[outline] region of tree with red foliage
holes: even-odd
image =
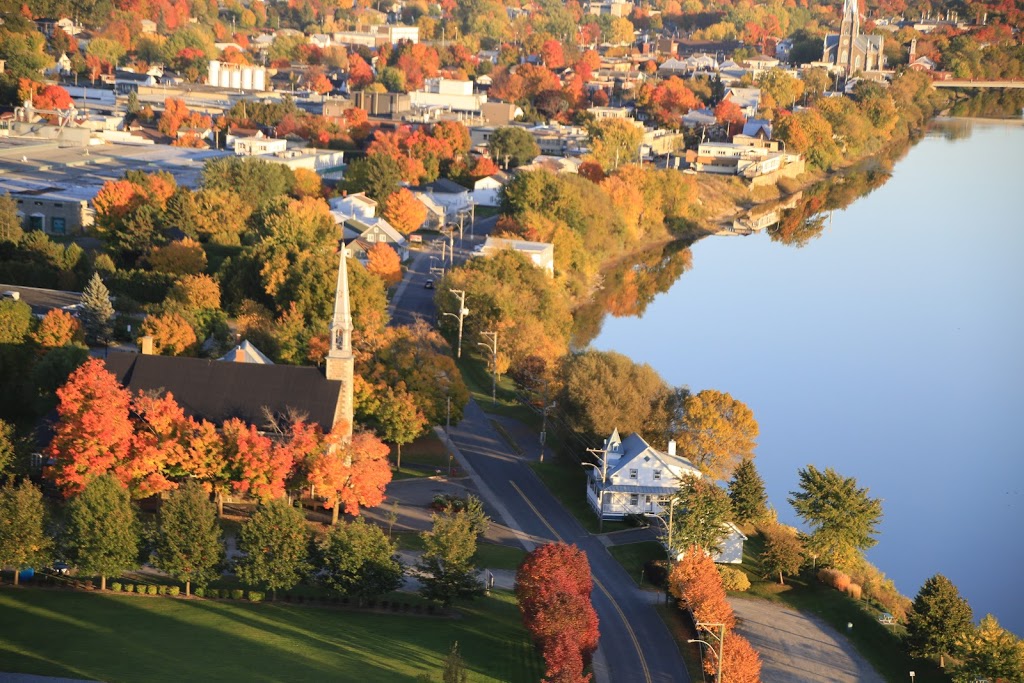
[[[56,85],[47,85],[39,92],[33,96],[33,106],[38,109],[66,109],[73,105],[73,101],[70,95],[63,87]]]
[[[578,171],[579,175],[595,183],[599,183],[604,180],[606,176],[600,164],[595,161],[586,161],[581,163]]]
[[[480,178],[490,176],[500,172],[500,169],[493,159],[487,156],[480,156],[475,158],[469,174],[472,178]]]
[[[694,93],[678,77],[672,76],[655,87],[650,97],[652,112],[657,120],[664,126],[675,128],[679,128],[681,124],[681,117],[691,109],[699,106],[700,102]]]
[[[93,199],[93,205],[100,223],[109,226],[117,223],[145,202],[147,198],[146,191],[142,186],[127,180],[113,180],[105,182]]]
[[[114,468],[113,474],[129,491],[133,498],[139,499],[173,489],[177,486],[168,476],[168,465],[180,465],[184,462],[192,432],[190,423],[171,393],[155,396],[141,392],[132,400],[132,412],[137,421],[131,450],[128,456]]]
[[[373,72],[371,68],[363,58],[357,53],[352,53],[349,57],[349,68],[348,85],[350,90],[358,90],[364,88],[368,85],[373,82],[374,78]]]
[[[269,438],[260,434],[254,425],[247,425],[236,417],[224,422],[222,428],[225,456],[232,473],[232,488],[238,493],[251,495],[262,502],[283,497],[285,493],[285,484],[293,465],[289,449],[275,446]]]
[[[322,68],[318,67],[312,67],[307,70],[306,78],[308,87],[315,92],[321,95],[325,95],[333,90],[333,85],[324,72]]]
[[[547,680],[562,683],[577,683],[590,680],[590,676],[584,676],[583,671],[597,645],[599,635],[597,615],[590,602],[593,581],[585,554],[574,545],[554,543],[538,547],[525,558],[516,575],[515,591],[526,627],[541,649],[547,665]]]
[[[727,630],[735,626],[735,617],[732,609],[727,600],[720,576],[711,557],[699,546],[692,546],[687,549],[684,558],[674,565],[669,577],[669,592],[679,600],[680,606],[687,608],[692,612],[695,620],[701,623],[725,623]]]
[[[729,125],[730,129],[734,126],[741,126],[745,123],[746,119],[740,107],[733,100],[723,100],[715,107],[714,112],[716,119],[719,123]]]
[[[55,460],[54,482],[68,495],[80,492],[89,482],[113,469],[115,465],[128,457],[132,446],[133,426],[129,418],[130,394],[105,367],[100,359],[92,358],[70,374],[66,383],[57,390],[58,404],[58,420],[53,438],[46,453]]]

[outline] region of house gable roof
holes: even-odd
[[[620,445],[617,451],[621,454],[618,460],[609,468],[608,477],[612,477],[627,469],[654,468],[652,461],[659,463],[666,468],[672,468],[680,470],[684,473],[690,472],[695,476],[701,476],[700,470],[687,459],[680,456],[675,456],[664,453],[650,446],[639,434],[634,433],[621,440]],[[612,446],[618,434],[616,429],[608,443],[608,447]]]
[[[281,415],[291,410],[302,413],[326,431],[332,429],[343,383],[326,379],[318,368],[235,362],[223,362],[218,360],[123,353],[112,353],[104,361],[107,369],[115,375],[120,383],[132,392],[162,390],[170,392],[187,415],[206,419],[217,424],[234,417],[259,427],[266,426],[265,408],[275,415]]]
[[[424,185],[422,189],[430,190],[437,194],[461,194],[470,192],[467,188],[453,181],[444,178],[440,178],[432,182]]]

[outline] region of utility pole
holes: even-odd
[[[591,463],[582,463],[595,468],[596,471],[600,472],[601,478],[601,488],[599,492],[600,499],[599,512],[599,533],[603,532],[603,516],[605,505],[605,493],[604,489],[607,482],[607,460],[608,446],[606,441],[604,449],[586,449],[593,455],[601,454],[601,469]]]
[[[548,411],[557,406],[557,401],[553,401],[549,404],[547,403],[548,391],[548,381],[545,379],[544,390],[544,398],[542,412],[542,430],[540,436],[540,445],[541,447],[539,461],[544,462],[544,451],[546,442],[547,420]]]
[[[469,309],[465,307],[465,302],[466,292],[462,290],[449,289],[449,291],[459,297],[459,310],[458,314],[447,312],[442,312],[442,314],[458,318],[458,333],[457,358],[461,358],[461,351],[463,331],[463,324],[465,315],[469,314]]]
[[[481,332],[481,335],[487,337],[489,336],[490,344],[486,344],[478,341],[478,345],[487,349],[491,354],[492,376],[492,403],[496,404],[497,359],[498,341],[498,331],[489,331]]]
[[[710,635],[718,639],[718,649],[716,653],[714,646],[705,641],[694,639],[687,642],[700,642],[710,646],[713,652],[715,652],[718,662],[718,666],[716,679],[716,683],[722,683],[722,664],[724,651],[725,623],[705,623],[697,622],[695,625],[698,629],[706,632]],[[711,629],[718,629],[717,634]]]

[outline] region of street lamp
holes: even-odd
[[[700,639],[688,639],[686,643],[699,643],[707,647],[715,654],[719,666],[718,675],[717,673],[716,683],[720,683],[721,679],[721,659],[718,653],[712,644],[707,641]]]
[[[914,671],[910,671],[909,673],[911,680],[912,683],[914,683],[916,674]]]
[[[702,640],[690,640],[687,642],[700,642],[710,647],[716,655],[718,662],[718,670],[716,679],[716,683],[722,683],[722,664],[724,651],[725,623],[704,623],[696,622],[696,627],[705,631],[718,639],[719,645],[718,651],[715,651],[713,645]],[[719,633],[717,635],[708,627],[713,627],[718,629]]]
[[[601,452],[601,461],[602,465],[599,469],[596,464],[584,462],[581,465],[593,467],[600,475],[601,479],[601,486],[598,495],[600,496],[599,505],[599,533],[603,531],[603,524],[606,494],[605,490],[607,482],[607,460],[608,450],[606,441],[605,449],[586,449],[591,453],[595,455]]]
[[[469,314],[469,309],[465,307],[465,302],[466,292],[463,290],[449,289],[449,291],[459,297],[459,313],[442,312],[442,315],[447,315],[457,318],[458,322],[458,333],[457,358],[461,358],[461,352],[464,317]]]
[[[481,335],[486,337],[490,336],[490,345],[479,341],[478,345],[483,347],[489,351],[491,355],[492,375],[492,403],[496,404],[496,390],[497,368],[498,332],[499,331],[492,331],[480,332]]]
[[[669,499],[669,518],[667,523],[660,514],[648,513],[644,513],[644,517],[652,517],[659,520],[665,525],[667,533],[667,553],[672,561],[673,547],[673,518],[674,506],[679,500],[673,496]]]

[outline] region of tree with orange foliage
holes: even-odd
[[[176,485],[168,476],[168,463],[181,464],[184,460],[191,434],[190,423],[170,392],[158,397],[141,392],[132,400],[132,412],[137,421],[131,450],[128,456],[114,467],[113,474],[129,491],[133,498],[141,499],[173,489]]]
[[[166,312],[159,315],[148,315],[140,327],[141,333],[154,337],[154,345],[158,353],[170,355],[180,355],[189,351],[198,341],[194,330],[187,320],[179,314],[174,312]]]
[[[492,76],[492,85],[488,92],[489,97],[507,102],[514,103],[526,98],[524,79],[519,74],[508,69],[497,68]]]
[[[562,43],[554,38],[549,38],[542,44],[540,53],[544,66],[550,69],[560,69],[566,65]]]
[[[71,314],[59,309],[50,309],[40,322],[38,327],[30,336],[44,350],[62,347],[72,343],[84,344],[84,332],[80,323]]]
[[[499,173],[500,169],[493,159],[487,156],[476,157],[470,170],[469,175],[474,178],[481,178],[493,175]]]
[[[402,188],[389,195],[385,203],[383,217],[396,229],[404,235],[408,235],[421,227],[427,218],[427,210],[425,205],[417,199],[413,193],[406,188]]]
[[[66,109],[73,105],[73,101],[70,95],[63,87],[56,85],[47,85],[41,89],[38,93],[33,96],[33,106],[38,109]]]
[[[326,75],[321,67],[311,67],[307,70],[306,77],[306,82],[308,87],[313,91],[321,95],[325,95],[333,90],[333,85],[330,80]]]
[[[719,123],[732,125],[742,125],[746,119],[740,107],[733,100],[723,100],[715,107],[714,112],[716,119]]]
[[[672,76],[655,87],[650,96],[651,108],[656,119],[664,126],[674,128],[679,128],[681,124],[681,116],[701,104],[696,96],[684,83],[679,77]]]
[[[698,623],[724,623],[727,629],[735,627],[735,617],[732,609],[727,600],[721,577],[711,557],[700,547],[692,546],[687,548],[684,557],[674,565],[669,576],[669,591],[679,602],[680,606],[689,609]]]
[[[147,259],[151,268],[157,272],[179,275],[196,274],[204,272],[207,266],[207,260],[205,252],[200,243],[187,237],[183,239],[161,247],[156,247],[152,249]]]
[[[366,268],[369,272],[382,278],[388,288],[397,284],[402,280],[402,267],[397,253],[388,243],[378,242],[367,250],[368,263]]]
[[[350,91],[364,88],[374,81],[374,77],[372,69],[358,53],[352,53],[349,57],[349,65],[348,86]]]
[[[165,98],[165,108],[160,118],[158,125],[159,132],[170,137],[176,137],[178,131],[182,124],[188,117],[190,113],[184,100],[176,98]]]
[[[298,198],[307,197],[318,197],[322,196],[322,180],[316,172],[308,169],[300,168],[294,170],[294,183],[292,191]]]
[[[235,492],[249,495],[264,503],[285,496],[286,482],[292,470],[293,462],[290,448],[277,446],[267,437],[263,435],[252,425],[248,425],[236,418],[231,418],[222,425],[222,434],[225,458],[231,471],[231,486]]]
[[[346,442],[336,427],[325,439],[325,446],[307,462],[309,483],[313,486],[318,496],[324,498],[324,508],[332,510],[332,524],[337,522],[339,508],[343,507],[346,514],[358,515],[360,507],[374,507],[383,502],[385,486],[391,481],[392,475],[388,460],[389,449],[379,438],[368,432],[357,433]]]
[[[55,460],[54,482],[68,495],[80,492],[92,480],[110,471],[118,463],[126,459],[132,446],[133,426],[129,418],[130,394],[105,367],[100,359],[92,358],[70,374],[66,383],[57,390],[58,404],[58,421],[47,454]]]
[[[133,182],[126,180],[112,180],[105,182],[93,199],[93,205],[100,223],[105,227],[112,227],[121,221],[130,213],[146,202],[147,194],[143,187]]]
[[[746,638],[734,632],[729,632],[725,639],[725,644],[722,649],[722,679],[734,683],[760,683],[762,663],[759,655]],[[704,672],[714,676],[718,670],[718,664],[713,657],[706,657],[704,661]]]

